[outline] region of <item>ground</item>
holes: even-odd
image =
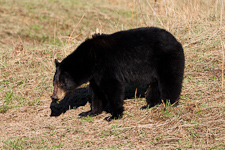
[[[169,2],[158,0],[156,5],[154,0],[150,1],[122,1],[118,0],[110,1],[71,1],[56,0],[30,1],[0,0],[0,103],[0,149],[53,149],[57,148],[66,149],[182,149],[225,149],[225,136],[224,123],[225,114],[224,69],[224,52],[225,32],[224,5],[221,0],[213,1],[202,0],[198,1],[193,0],[187,1],[183,0],[178,3],[173,0]],[[136,94],[136,98],[125,100],[125,111],[122,119],[109,122],[102,120],[110,114],[104,113],[95,117],[77,118],[78,113],[91,109],[89,104],[76,108],[72,108],[58,117],[50,117],[50,96],[53,90],[52,79],[55,71],[54,62],[55,57],[61,60],[76,48],[87,37],[96,32],[112,33],[117,31],[142,26],[155,26],[163,28],[169,31],[183,44],[186,60],[186,64],[183,88],[181,95],[180,104],[176,107],[164,104],[148,110],[138,109],[145,104],[145,100]]]

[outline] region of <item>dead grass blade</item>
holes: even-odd
[[[72,37],[74,32],[75,32],[76,29],[79,25],[83,19],[85,15],[84,13],[83,15],[80,19],[78,23],[76,25],[71,33],[67,43],[67,46],[70,42],[71,40],[71,36]]]

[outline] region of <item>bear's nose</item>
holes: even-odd
[[[52,95],[51,98],[53,100],[58,100],[58,98],[56,96]]]

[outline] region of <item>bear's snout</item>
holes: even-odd
[[[53,101],[55,101],[60,100],[56,97],[58,96],[53,95],[51,96],[50,96],[52,100]]]

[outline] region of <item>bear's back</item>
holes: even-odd
[[[173,35],[163,29],[152,27],[144,27],[146,28],[129,29],[131,30],[121,31],[112,34],[108,34],[99,35],[101,34],[94,35],[89,44],[93,46],[92,53],[95,58],[95,62],[98,69],[101,74],[104,72],[109,72],[118,76],[127,81],[136,82],[137,78],[140,82],[145,81],[149,78],[153,77],[160,62],[166,64],[169,59],[184,59],[179,57],[183,55],[183,50],[181,44],[175,39]],[[168,58],[164,58],[164,56],[168,56]]]

